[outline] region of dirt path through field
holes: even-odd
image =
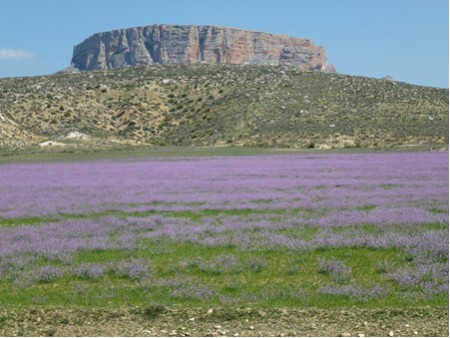
[[[0,311],[0,336],[232,336],[394,336],[449,336],[449,309],[441,308],[392,309],[343,309],[339,310],[311,309],[262,309],[240,308],[213,308],[209,309],[189,308],[167,308],[155,306],[144,308],[96,309],[25,309],[4,309]]]

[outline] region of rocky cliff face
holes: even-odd
[[[173,64],[180,63],[185,64],[203,62],[210,64],[245,64],[268,65],[284,65],[296,67],[305,70],[331,71],[335,68],[326,64],[326,50],[307,39],[224,27],[184,25],[153,25],[151,26],[131,28],[95,34],[80,44],[74,47],[72,66],[80,70],[101,70],[139,65],[166,64]]]

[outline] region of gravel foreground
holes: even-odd
[[[290,308],[272,309],[230,308],[167,308],[157,305],[146,307],[83,309],[4,309],[0,311],[0,336],[182,336],[227,336],[231,337],[246,336],[360,336],[418,336],[449,336],[449,308],[379,309],[294,309]]]

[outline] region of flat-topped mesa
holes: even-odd
[[[315,45],[310,39],[292,37],[232,28],[212,26],[178,25],[152,25],[148,26],[124,29],[94,34],[83,42],[74,47],[73,57],[71,62],[72,66],[80,70],[102,70],[139,65],[170,64],[180,63],[185,64],[204,62],[211,64],[242,64],[265,65],[285,65],[299,68],[303,70],[334,71],[334,67],[326,64],[326,51],[324,47]]]

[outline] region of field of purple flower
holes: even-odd
[[[0,304],[77,304],[82,305],[172,303],[197,304],[247,304],[295,306],[381,306],[448,305],[448,152],[415,153],[405,153],[276,155],[229,157],[197,157],[57,163],[13,163],[0,165],[0,300]]]

